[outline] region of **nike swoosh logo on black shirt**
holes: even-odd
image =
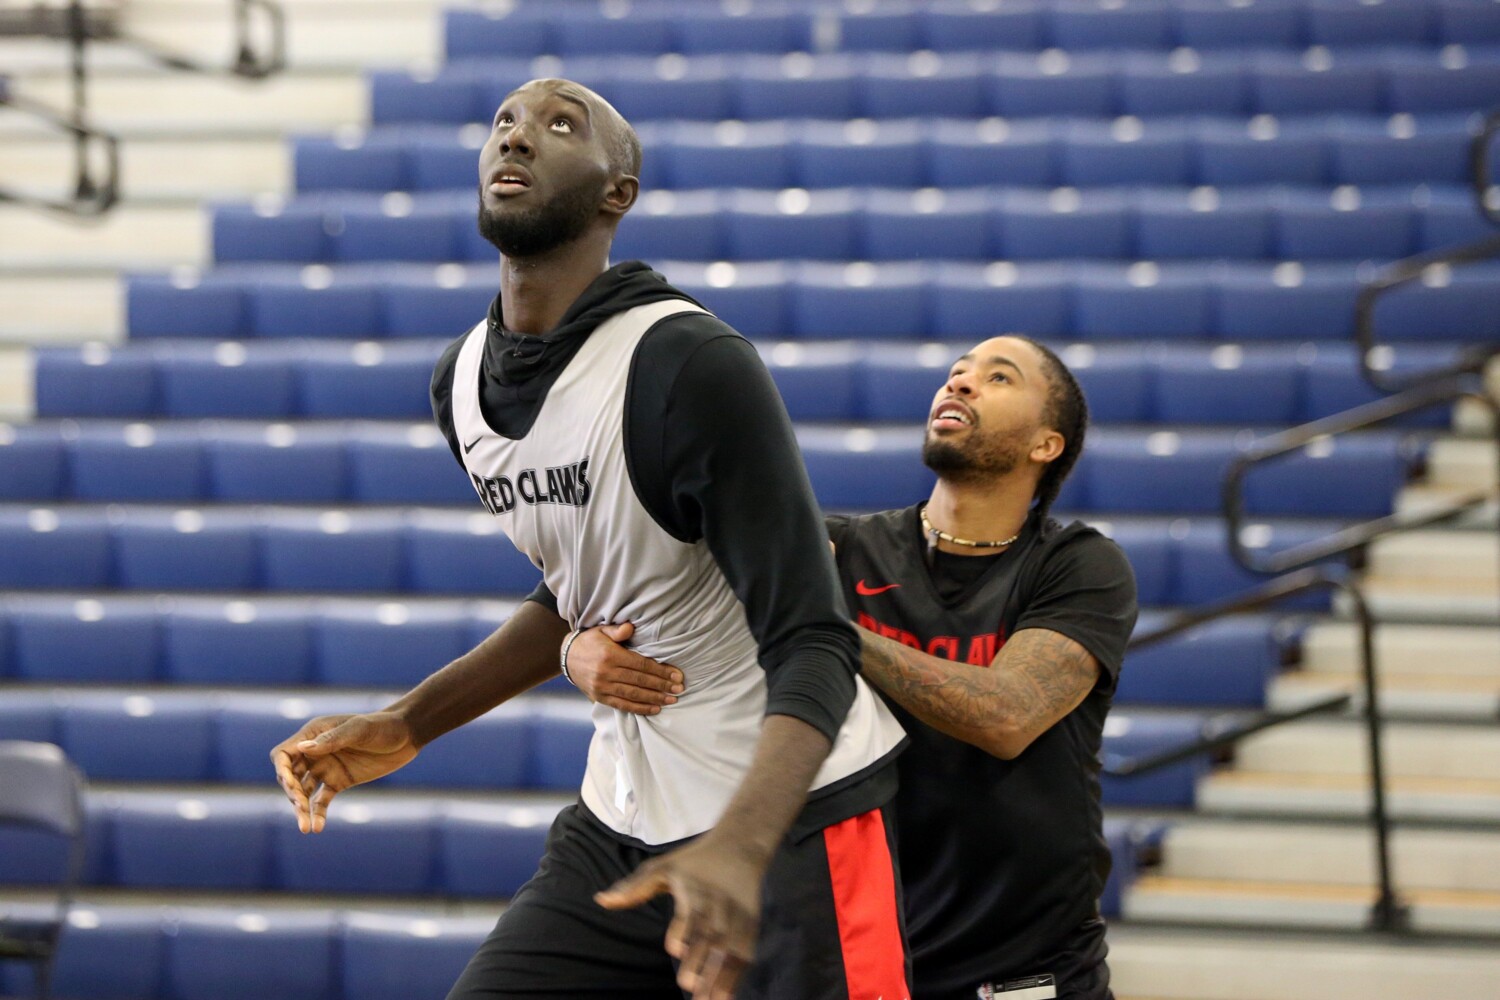
[[[902,585],[898,584],[892,584],[875,587],[869,585],[862,579],[856,583],[856,593],[862,596],[874,596],[899,587]]]

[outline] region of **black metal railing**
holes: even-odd
[[[1272,607],[1301,594],[1323,590],[1339,592],[1349,600],[1359,633],[1359,659],[1370,762],[1371,825],[1375,840],[1377,878],[1376,897],[1369,914],[1369,928],[1387,932],[1404,931],[1408,926],[1408,910],[1395,888],[1390,858],[1390,828],[1382,752],[1382,715],[1377,709],[1379,689],[1374,650],[1373,621],[1366,599],[1358,586],[1330,567],[1310,567],[1278,577],[1246,593],[1202,607],[1176,613],[1161,624],[1131,638],[1129,651],[1157,644],[1227,616]],[[1148,754],[1132,756],[1104,755],[1102,771],[1118,777],[1130,777],[1236,745],[1246,737],[1286,723],[1347,708],[1353,699],[1348,693],[1321,698],[1290,711],[1257,713],[1220,724],[1198,739]]]
[[[226,74],[255,79],[267,77],[286,69],[286,23],[284,11],[276,0],[233,0],[233,14],[235,31],[232,58],[227,64],[207,60],[175,51],[156,42],[142,38],[122,29],[115,34],[114,40],[134,48],[165,67],[180,71],[204,74]]]

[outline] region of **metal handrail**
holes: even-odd
[[[254,79],[262,79],[284,70],[287,64],[286,27],[284,10],[276,0],[234,0],[235,44],[234,60],[227,66],[212,63],[168,49],[156,43],[122,31],[116,32],[113,40],[129,45],[166,67],[180,71],[207,74],[223,73]],[[256,11],[260,12],[269,31],[267,46],[262,52],[253,41],[252,14]]]
[[[1231,462],[1223,486],[1222,499],[1230,553],[1241,566],[1255,573],[1270,575],[1284,573],[1362,549],[1379,536],[1451,521],[1489,501],[1492,491],[1480,489],[1424,512],[1399,512],[1341,529],[1317,540],[1274,553],[1259,553],[1246,545],[1243,531],[1247,517],[1243,481],[1252,467],[1341,434],[1382,425],[1405,415],[1464,398],[1474,399],[1491,411],[1498,463],[1500,459],[1500,402],[1487,394],[1472,374],[1450,374],[1384,399],[1255,440]]]
[[[1228,615],[1246,612],[1273,605],[1300,594],[1318,590],[1331,590],[1344,594],[1352,607],[1359,631],[1359,653],[1370,765],[1370,823],[1375,839],[1378,891],[1369,917],[1372,928],[1390,933],[1409,929],[1409,911],[1395,888],[1390,857],[1390,822],[1387,804],[1382,734],[1383,723],[1378,707],[1379,691],[1373,639],[1373,622],[1365,596],[1357,584],[1327,567],[1315,567],[1280,576],[1250,591],[1198,609],[1179,612],[1155,628],[1131,638],[1128,650],[1152,645]],[[1106,773],[1121,777],[1141,774],[1205,753],[1231,746],[1248,736],[1288,722],[1348,706],[1352,697],[1346,694],[1319,700],[1294,711],[1261,714],[1246,722],[1235,724],[1198,740],[1137,757],[1107,756],[1101,766]]]

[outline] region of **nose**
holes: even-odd
[[[944,386],[945,394],[967,396],[972,394],[974,390],[973,376],[970,372],[966,371],[950,375]]]
[[[528,156],[532,155],[534,151],[529,135],[529,126],[523,122],[516,122],[506,133],[500,143],[500,150],[503,155],[507,155],[513,152]]]

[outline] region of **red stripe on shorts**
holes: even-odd
[[[842,947],[849,1000],[908,1000],[910,993],[905,974],[905,958],[900,928],[893,865],[881,811],[876,809],[824,829],[824,834],[838,929]]]

